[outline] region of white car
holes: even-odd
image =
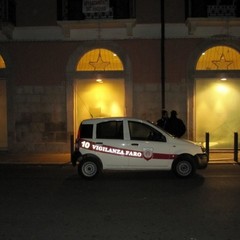
[[[206,168],[208,164],[208,158],[202,147],[193,142],[176,138],[170,135],[155,125],[147,121],[133,118],[121,117],[116,118],[100,118],[84,120],[80,125],[76,141],[75,150],[72,154],[71,159],[73,166],[78,166],[78,173],[85,178],[92,178],[104,170],[172,170],[178,177],[188,177],[194,174],[197,169]]]

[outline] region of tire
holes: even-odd
[[[174,164],[173,165],[173,170],[174,172],[178,177],[185,178],[192,176],[195,172],[195,167],[193,163],[189,157],[182,157],[181,159],[175,160]]]
[[[91,179],[97,176],[98,172],[99,172],[99,168],[97,163],[96,162],[96,161],[90,159],[86,159],[86,160],[81,161],[78,167],[78,171],[79,175],[87,179]]]

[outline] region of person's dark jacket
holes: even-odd
[[[185,131],[186,133],[186,129],[185,125],[182,120],[176,117],[171,116],[168,120],[166,124],[165,130],[172,135],[179,138],[184,135]]]

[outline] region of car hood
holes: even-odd
[[[197,143],[190,140],[188,140],[183,138],[179,139],[181,138],[172,137],[174,136],[169,136],[168,138],[168,142],[171,143],[181,145],[190,145],[188,144],[192,145],[199,146],[201,145]]]

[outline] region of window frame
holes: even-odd
[[[130,121],[128,122],[129,134],[130,140],[145,141],[156,142],[166,142],[166,138],[161,132],[150,126],[144,123],[142,123],[134,121]],[[146,137],[133,137],[133,129],[131,125],[132,124],[134,124],[140,126],[144,126],[145,128],[145,129],[149,130],[149,135],[148,133]]]
[[[123,122],[121,119],[120,121],[114,120],[108,120],[110,121],[101,122],[96,124],[96,139],[109,139],[118,140],[122,140],[124,139]],[[106,134],[104,137],[103,133],[103,129],[100,128],[104,128],[108,130],[108,133],[109,135]],[[115,124],[115,131],[114,128],[113,130],[114,126],[113,127],[110,125],[108,124]],[[112,132],[112,136],[111,134]]]

